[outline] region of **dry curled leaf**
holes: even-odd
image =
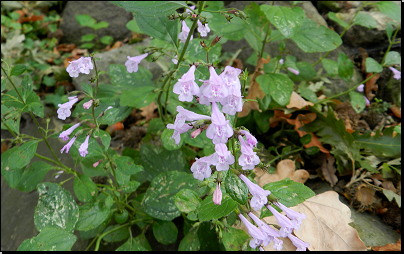
[[[290,101],[290,103],[285,107],[288,108],[293,108],[300,109],[310,105],[310,106],[314,106],[314,104],[303,99],[300,95],[293,91],[292,94]]]
[[[327,155],[329,156],[325,156],[325,158],[321,166],[321,168],[322,174],[326,181],[330,183],[331,187],[334,187],[338,180],[337,176],[335,175],[336,171],[336,168],[334,167],[335,157],[329,154]]]
[[[398,106],[392,105],[392,107],[390,109],[395,116],[401,119],[401,108],[396,107]]]
[[[268,183],[279,181],[283,179],[288,178],[287,177],[296,182],[302,183],[306,182],[309,177],[309,173],[305,170],[303,169],[295,170],[295,164],[292,160],[288,159],[279,162],[277,165],[276,173],[274,174],[268,174],[264,173],[264,175],[261,170],[257,168],[253,170],[257,175],[255,179],[257,183],[261,186],[263,186]]]
[[[388,244],[384,246],[376,246],[371,249],[374,251],[401,251],[401,239],[400,239],[396,242],[398,243],[394,243]]]
[[[310,243],[308,250],[313,251],[365,251],[366,247],[358,235],[357,231],[348,224],[352,222],[350,208],[339,200],[339,195],[334,191],[328,191],[315,196],[294,207],[290,208],[297,212],[303,213],[308,217],[303,222],[298,232],[294,231],[296,236],[305,242]],[[289,244],[290,240],[287,238],[278,238],[284,242],[284,246],[283,250],[295,250],[297,249]],[[278,224],[275,217],[273,216],[263,218],[268,224]],[[272,242],[263,249],[267,250],[274,250]]]
[[[372,91],[376,92],[378,90],[378,86],[376,83],[380,76],[381,75],[377,74],[365,83],[365,94],[368,99],[368,100],[372,100],[374,98],[375,94],[372,93]],[[366,78],[366,79],[374,74],[372,73],[367,73]]]

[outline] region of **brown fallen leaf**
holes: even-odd
[[[398,106],[392,105],[392,107],[390,109],[395,116],[401,119],[401,108],[396,107]]]
[[[157,109],[157,106],[153,100],[153,102],[148,105],[148,106],[141,108],[140,107],[141,112],[142,110],[141,115],[146,118],[144,119],[141,120],[146,122],[156,117],[156,115],[154,113],[155,109]]]
[[[337,182],[338,182],[338,178],[335,174],[335,173],[337,169],[334,167],[335,157],[329,154],[327,154],[321,166],[321,168],[322,174],[326,181],[330,183],[331,187],[334,187]]]
[[[258,168],[255,168],[254,171],[256,174],[256,176],[254,180],[261,186],[263,186],[268,183],[279,181],[288,177],[292,180],[296,182],[302,183],[306,182],[309,177],[309,173],[305,170],[303,169],[295,170],[295,164],[292,160],[288,159],[287,159],[280,161],[277,165],[276,174],[268,174],[264,173],[263,175],[262,171]]]
[[[276,127],[277,123],[282,120],[287,119],[289,119],[292,115],[291,113],[286,115],[285,115],[283,111],[279,110],[274,110],[274,117],[273,117],[269,119],[270,125],[271,129],[272,128]]]
[[[382,246],[376,246],[371,249],[374,251],[401,251],[401,239],[400,239],[396,242],[398,243],[393,243]]]
[[[292,94],[290,101],[290,103],[285,107],[288,108],[293,108],[300,109],[305,107],[309,105],[312,106],[314,106],[314,104],[303,99],[300,95],[293,91]]]
[[[358,235],[357,231],[348,224],[352,222],[350,208],[342,203],[339,199],[338,193],[334,191],[328,191],[315,196],[294,207],[291,207],[292,210],[305,214],[307,217],[303,222],[298,232],[294,231],[296,236],[305,242],[310,243],[308,250],[313,251],[365,251],[366,247]],[[287,238],[278,238],[284,242],[284,246],[283,250],[295,250],[297,248],[289,244],[290,240]],[[264,217],[263,220],[270,224],[278,224],[275,217]],[[268,251],[273,249],[273,242],[263,248]]]
[[[376,83],[380,76],[381,75],[377,74],[376,75],[365,83],[365,94],[368,99],[368,100],[372,100],[374,97],[376,95],[371,92],[374,91],[376,92],[378,90],[378,86]],[[366,79],[374,74],[372,73],[367,73],[366,78]]]

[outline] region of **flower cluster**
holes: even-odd
[[[190,32],[190,28],[187,25],[184,19],[182,22],[182,26],[181,31],[178,36],[178,40],[179,39],[181,43],[185,43]],[[210,29],[207,23],[204,26],[198,19],[197,23],[198,27],[197,29],[200,34],[201,37],[206,37],[210,31]],[[186,12],[190,13],[192,12],[188,9],[187,8]],[[191,35],[190,40],[192,40],[193,39],[193,35]],[[194,6],[189,8],[193,9],[196,7]]]
[[[67,66],[66,70],[69,74],[70,77],[78,77],[79,73],[89,74],[91,69],[93,69],[93,64],[91,60],[91,57],[81,57],[78,59],[73,61],[69,61],[69,66]]]

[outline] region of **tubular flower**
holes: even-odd
[[[79,149],[79,152],[82,157],[85,157],[88,153],[87,148],[88,150],[88,146],[90,135],[87,135],[85,140],[81,145]]]
[[[83,108],[86,109],[88,109],[92,106],[93,100],[91,100],[83,104]]]
[[[79,59],[82,59],[81,64],[79,67],[80,67],[80,72],[85,74],[89,74],[91,69],[93,69],[93,64],[91,60],[91,57],[83,57]]]
[[[127,56],[128,60],[125,63],[126,68],[129,73],[136,72],[138,71],[138,65],[142,60],[148,56],[148,53],[144,53],[146,54],[141,54],[143,55],[133,57]]]
[[[286,68],[291,72],[296,75],[299,75],[299,71],[289,67]]]
[[[274,241],[274,243],[273,247],[279,251],[282,249],[283,245],[283,241],[278,239],[280,236],[279,232],[275,229],[274,229],[262,221],[255,215],[251,212],[248,213],[248,214],[250,218],[252,218],[254,221],[259,227],[261,231],[268,239],[268,244],[272,241]]]
[[[262,244],[266,245],[269,243],[267,239],[264,234],[260,231],[260,229],[255,226],[245,218],[242,214],[238,214],[238,216],[242,221],[247,228],[249,234],[254,238],[250,240],[249,245],[251,248],[255,248],[254,249]]]
[[[256,184],[250,181],[247,177],[242,174],[238,175],[244,182],[247,186],[249,190],[249,192],[254,196],[251,200],[251,205],[256,211],[261,210],[261,209],[264,205],[268,203],[267,196],[271,194],[271,192],[267,190],[265,190]]]
[[[278,202],[274,202],[274,204],[284,212],[285,212],[286,216],[294,222],[296,226],[295,227],[296,232],[299,230],[302,223],[302,219],[306,219],[306,215],[292,210],[293,209],[288,208],[282,204]]]
[[[217,170],[220,171],[228,170],[229,169],[229,165],[233,164],[235,162],[235,158],[227,148],[225,144],[221,143],[215,145],[215,153],[213,154],[212,155],[210,163],[213,165],[215,165]]]
[[[69,151],[69,150],[73,144],[77,137],[75,136],[61,149],[61,153],[63,153],[64,150],[67,154]]]
[[[215,205],[220,205],[222,200],[222,194],[220,186],[220,182],[218,182],[215,190],[213,196],[213,201]]]
[[[208,85],[203,91],[203,95],[207,97],[210,102],[220,102],[224,100],[228,95],[228,90],[221,77],[218,76],[213,67],[209,67],[210,76]]]
[[[200,80],[198,81],[203,82],[199,90],[199,93],[197,94],[198,98],[198,102],[205,105],[210,106],[211,102],[210,104],[209,98],[204,95],[203,96],[203,92],[208,86],[209,88],[209,80]]]
[[[229,94],[226,98],[221,101],[221,104],[223,105],[222,112],[231,115],[235,115],[237,111],[238,112],[241,112],[243,108],[243,103],[241,93],[239,89],[237,92],[236,90],[233,94]]]
[[[203,182],[204,178],[208,178],[211,176],[210,159],[211,156],[204,156],[206,157],[199,158],[195,158],[196,161],[192,164],[191,168],[191,172],[193,172],[193,174],[194,178],[199,180]]]
[[[199,94],[199,87],[196,83],[195,81],[195,77],[194,73],[196,68],[195,65],[192,65],[188,72],[183,75],[174,86],[173,91],[174,93],[179,95],[179,99],[180,101],[184,101],[191,102],[193,99],[193,95],[195,95]]]
[[[182,24],[182,29],[178,36],[178,39],[182,42],[180,43],[185,43],[189,34],[190,30],[185,21],[183,19]],[[193,35],[191,35],[190,40],[194,39],[193,38]]]
[[[64,141],[70,140],[69,139],[69,135],[79,126],[80,126],[81,123],[80,122],[72,126],[68,129],[62,132],[59,136],[59,138],[60,138]]]
[[[229,66],[226,66],[224,71],[218,76],[221,77],[226,86],[228,90],[229,94],[234,94],[234,92],[238,91],[240,94],[241,97],[241,86],[240,81],[238,77],[240,75],[241,71],[240,69]]]
[[[254,169],[255,165],[259,164],[260,160],[259,158],[250,146],[246,144],[242,136],[238,136],[239,142],[240,140],[241,149],[241,153],[242,153],[238,161],[243,170],[250,170]]]
[[[364,92],[364,84],[362,84],[358,86],[357,89],[359,92]]]
[[[240,133],[246,137],[247,141],[247,143],[251,148],[256,147],[258,142],[256,138],[247,131],[245,130],[240,130],[239,133]]]
[[[197,22],[198,28],[199,29],[197,29],[200,34],[201,37],[206,37],[209,32],[210,32],[210,27],[209,29],[207,22],[205,25],[201,25],[203,24],[198,20]]]
[[[294,223],[289,219],[285,216],[281,214],[269,204],[265,206],[273,213],[273,214],[277,220],[278,223],[281,227],[279,234],[282,236],[280,237],[285,237],[290,234],[291,234],[293,230],[296,226],[296,224]]]
[[[211,118],[212,122],[209,126],[206,131],[206,136],[210,139],[212,139],[213,144],[226,143],[229,137],[230,138],[233,134],[233,130],[231,126],[229,124],[229,120],[226,120],[224,115],[220,111],[216,103],[212,103],[212,114]]]
[[[77,96],[72,96],[74,97],[68,97],[70,101],[63,104],[58,104],[59,109],[57,110],[58,118],[62,120],[64,120],[71,115],[71,111],[70,110],[72,107],[78,100]]]
[[[67,66],[66,70],[69,74],[70,77],[78,77],[79,73],[89,74],[90,73],[90,69],[93,69],[93,64],[91,60],[91,57],[81,57],[78,59],[73,61],[69,61],[69,66]]]
[[[296,251],[306,251],[307,249],[310,245],[310,244],[303,241],[291,234],[289,234],[288,237],[297,248]]]
[[[393,73],[394,74],[393,78],[397,80],[401,79],[401,72],[392,67],[389,67],[389,68]]]

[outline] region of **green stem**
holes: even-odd
[[[397,34],[401,27],[401,22],[400,24],[397,28],[390,41],[389,44],[388,48],[385,53],[381,62],[382,67],[383,66],[385,61],[386,57],[390,50],[392,45],[394,44],[395,38]]]
[[[5,127],[6,125],[6,127],[10,133],[14,136],[15,139],[17,136],[11,129],[5,121],[4,122],[2,118],[1,120],[2,123]]]
[[[294,153],[302,151],[304,148],[302,147],[297,149],[296,149],[289,152],[285,154],[278,155],[278,156],[267,163],[265,164],[269,165],[273,163],[275,161],[281,158],[289,155]]]

